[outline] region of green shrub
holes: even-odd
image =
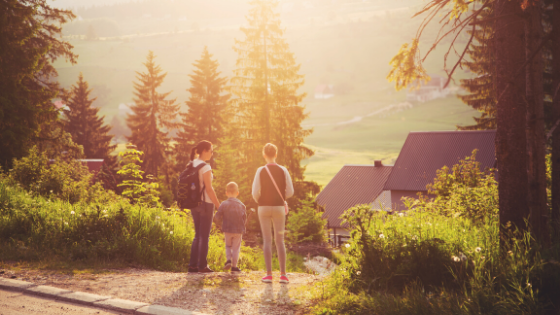
[[[321,243],[325,242],[326,238],[326,233],[325,228],[326,224],[326,220],[322,219],[322,213],[318,211],[316,206],[313,202],[307,201],[303,201],[299,208],[289,214],[286,226],[286,230],[288,231],[286,239],[288,243],[293,244],[306,241],[310,242]]]
[[[486,217],[498,215],[498,188],[497,183],[494,177],[494,170],[480,170],[480,163],[476,161],[476,150],[474,150],[471,157],[467,157],[458,164],[454,165],[450,173],[447,165],[437,172],[434,184],[427,184],[428,196],[422,196],[418,199],[410,198],[405,198],[404,203],[410,209],[416,209],[420,211],[426,211],[452,217],[466,217],[475,220],[484,220]],[[430,196],[436,196],[432,199]]]

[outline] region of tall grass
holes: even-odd
[[[345,254],[339,267],[329,279],[314,288],[316,306],[313,311],[318,314],[556,314],[560,308],[560,269],[558,248],[543,250],[534,242],[529,232],[517,232],[507,236],[507,240],[500,244],[498,218],[490,217],[477,222],[461,217],[448,217],[411,210],[407,215],[389,215],[371,210],[369,206],[364,205],[349,209],[345,217],[353,227],[352,238],[347,247],[343,247]]]

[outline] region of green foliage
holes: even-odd
[[[224,93],[226,88],[227,78],[219,76],[221,73],[217,70],[219,65],[218,61],[212,59],[212,56],[205,45],[201,58],[193,63],[194,69],[193,73],[189,75],[191,87],[188,89],[190,97],[186,104],[188,107],[188,113],[181,113],[182,119],[181,129],[178,133],[176,139],[179,145],[176,146],[178,167],[181,171],[185,168],[190,159],[191,148],[195,146],[200,140],[208,140],[219,148],[224,132],[227,115],[227,101],[231,95]]]
[[[313,310],[317,314],[511,314],[545,314],[560,306],[555,300],[560,291],[560,266],[557,262],[560,257],[557,249],[544,250],[539,247],[529,233],[513,232],[500,244],[498,218],[488,217],[476,223],[465,217],[452,218],[436,214],[411,210],[405,215],[391,215],[374,211],[367,204],[349,209],[343,217],[352,227],[352,239],[344,249],[345,254],[339,267],[329,278],[315,287],[316,305]]]
[[[78,81],[71,89],[70,97],[67,103],[69,110],[65,112],[65,130],[71,134],[73,142],[83,147],[83,153],[86,158],[94,158],[105,159],[107,164],[115,164],[115,158],[109,154],[115,149],[116,145],[110,145],[114,136],[108,135],[110,127],[103,124],[104,117],[98,117],[99,108],[91,106],[96,98],[88,98],[91,91],[87,82],[83,80],[83,75],[80,73]]]
[[[77,57],[72,51],[72,46],[67,42],[60,40],[61,34],[61,25],[75,17],[71,11],[51,8],[46,1],[28,0],[3,1],[1,5],[2,15],[0,19],[0,67],[1,71],[0,80],[0,142],[2,146],[0,153],[0,164],[9,169],[14,158],[19,158],[25,155],[32,146],[47,139],[52,139],[47,132],[56,119],[58,114],[52,102],[61,89],[56,81],[57,72],[53,66],[53,62],[62,57],[74,64]]]
[[[498,215],[498,188],[493,169],[481,171],[480,163],[476,161],[476,150],[474,150],[471,156],[461,160],[458,164],[454,165],[452,171],[446,166],[436,172],[436,177],[433,183],[427,185],[428,194],[436,197],[432,199],[422,195],[419,199],[408,198],[404,201],[408,208],[413,208],[418,211],[424,211],[436,213],[447,216],[454,217],[463,216],[474,220],[481,221],[485,218]]]
[[[236,123],[232,127],[231,134],[235,135],[235,146],[241,153],[239,167],[249,187],[257,168],[264,162],[262,156],[262,146],[270,141],[278,147],[278,164],[285,165],[296,185],[304,180],[305,166],[300,165],[302,160],[313,156],[314,152],[303,144],[304,139],[312,133],[312,129],[304,129],[300,123],[309,115],[304,112],[306,107],[300,104],[306,93],[297,93],[304,82],[303,75],[299,74],[300,68],[285,39],[279,15],[276,11],[279,2],[272,0],[255,0],[250,2],[251,8],[247,16],[248,27],[241,28],[245,38],[236,42],[234,49],[238,56],[234,75],[231,80],[231,91],[234,97],[230,103],[236,115]],[[297,188],[298,198],[304,198],[308,193],[317,192],[319,186],[313,182],[307,182]]]
[[[396,81],[396,90],[400,90],[409,86],[412,88],[419,87],[422,82],[429,82],[429,76],[427,76],[426,72],[422,65],[417,60],[419,52],[418,51],[418,40],[415,39],[410,45],[406,43],[402,45],[397,55],[392,58],[390,62],[392,68],[387,77],[388,82]]]
[[[303,201],[298,209],[292,210],[289,215],[287,220],[286,229],[288,232],[286,239],[288,243],[297,244],[295,243],[306,242],[322,243],[326,241],[326,233],[325,228],[327,220],[322,219],[322,213],[317,210],[317,205],[310,201]]]
[[[157,92],[167,74],[162,72],[161,68],[154,63],[155,55],[150,51],[144,64],[147,71],[146,73],[137,72],[137,80],[140,82],[134,82],[135,95],[134,104],[131,108],[133,114],[127,115],[127,124],[131,131],[131,136],[128,138],[131,143],[137,146],[139,150],[144,152],[144,159],[142,163],[142,170],[148,174],[158,177],[159,173],[159,169],[168,163],[168,153],[170,149],[170,139],[168,131],[177,127],[175,120],[178,112],[178,105],[174,104],[176,100],[168,100],[166,99],[170,92],[162,93]]]
[[[143,182],[143,176],[144,172],[141,169],[140,165],[142,162],[141,157],[144,153],[142,151],[138,151],[134,145],[128,144],[126,150],[119,153],[122,158],[121,163],[122,167],[117,173],[122,177],[122,183],[118,184],[118,187],[124,187],[122,195],[128,198],[133,203],[141,203],[150,206],[157,206],[159,199],[157,195],[157,183],[149,183]],[[151,178],[151,175],[146,176]]]
[[[92,200],[101,188],[100,184],[92,185],[92,177],[85,165],[80,162],[73,159],[66,160],[58,159],[49,164],[49,160],[45,154],[38,151],[34,146],[29,152],[28,156],[13,162],[13,168],[9,173],[9,178],[25,189],[35,194],[45,196],[56,197],[71,203],[75,203],[81,200]]]

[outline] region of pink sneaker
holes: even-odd
[[[264,282],[267,283],[271,283],[273,279],[274,278],[270,275],[268,275],[266,276],[261,279],[263,283]]]
[[[280,278],[279,282],[282,283],[289,283],[289,279],[286,277],[288,276],[282,275]]]

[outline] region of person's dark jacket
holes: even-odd
[[[214,220],[217,224],[222,226],[222,232],[227,233],[235,233],[240,234],[245,233],[246,215],[246,207],[241,201],[236,198],[231,197],[226,200],[222,202],[214,218]]]

